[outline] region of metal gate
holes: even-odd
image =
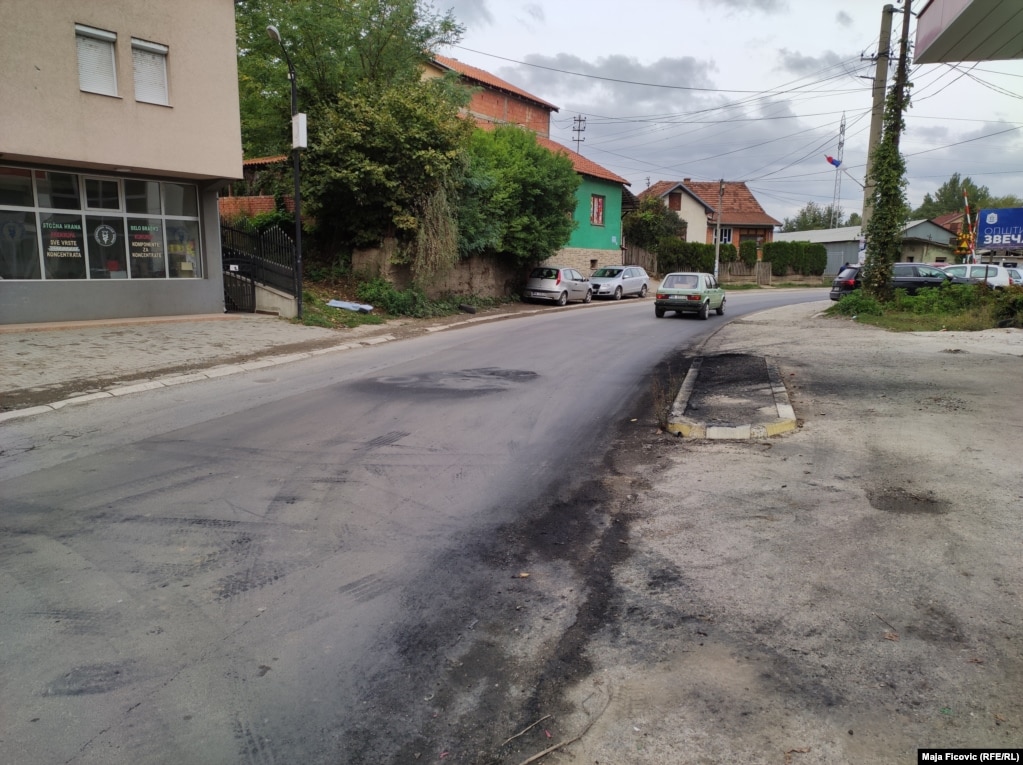
[[[225,268],[223,275],[225,306],[226,312],[243,312],[254,313],[256,309],[256,285],[255,280],[242,274],[237,270],[229,270]],[[238,270],[237,264],[230,267]]]
[[[227,311],[244,312],[256,312],[256,283],[268,285],[288,294],[295,295],[295,247],[293,239],[276,225],[257,234],[221,225],[222,259],[225,305]]]

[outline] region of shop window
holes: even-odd
[[[604,215],[605,197],[600,195],[591,195],[591,202],[590,223],[594,225],[604,226]]]
[[[168,104],[167,68],[166,64],[168,48],[160,44],[133,38],[131,39],[135,97],[137,101],[164,105]]]
[[[89,262],[90,279],[119,279],[127,278],[125,247],[124,219],[119,217],[100,217],[86,216],[86,244]]]
[[[131,278],[162,278],[166,276],[167,270],[164,243],[164,222],[158,218],[128,218],[128,243]]]
[[[198,206],[195,186],[172,183],[163,183],[164,213],[170,215],[198,217]]]
[[[43,171],[35,171],[36,186],[40,207],[45,208],[71,210],[81,210],[81,203],[78,176],[73,174]]]
[[[78,280],[203,278],[200,217],[197,186],[188,184],[28,169],[11,166],[0,166],[0,279],[25,280]]]
[[[79,24],[75,24],[80,90],[112,96],[117,96],[115,45],[117,37],[115,33]]]
[[[121,209],[119,194],[119,184],[116,179],[94,178],[85,178],[86,209],[117,210]]]
[[[199,230],[198,223],[193,221],[167,221],[167,245],[169,269],[169,275],[173,278],[192,278],[200,275],[198,255],[199,251]]]
[[[80,215],[53,213],[45,213],[40,215],[43,249],[44,272],[47,279],[86,279],[86,265],[82,219]]]
[[[34,212],[17,212],[0,210],[0,279],[41,279],[38,245],[38,233],[36,227],[36,216]]]
[[[16,168],[0,167],[0,205],[27,207],[33,206],[31,170]]]
[[[124,183],[126,212],[140,214],[160,214],[162,211],[160,189],[160,183],[155,181],[136,180],[126,179]]]

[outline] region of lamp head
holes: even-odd
[[[270,39],[280,44],[282,40],[280,33],[277,27],[273,25],[266,26],[266,31]]]

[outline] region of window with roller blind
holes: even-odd
[[[169,105],[166,64],[168,51],[167,46],[135,38],[131,38],[132,50],[135,97],[137,101],[165,105]]]
[[[115,33],[76,23],[75,28],[80,87],[82,91],[113,96],[117,96],[115,45],[117,38]]]

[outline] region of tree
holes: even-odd
[[[645,197],[640,200],[637,208],[626,215],[623,221],[623,233],[626,241],[643,249],[657,254],[661,241],[667,238],[675,238],[683,242],[687,232],[687,222],[679,217],[674,211],[668,209],[661,199],[654,197]]]
[[[439,46],[459,42],[463,30],[450,12],[439,14],[421,0],[362,0],[358,3],[340,3],[336,0],[236,0],[236,26],[243,146],[247,156],[263,156],[284,153],[290,145],[290,82],[280,45],[267,37],[266,26],[277,26],[297,72],[300,108],[310,115],[310,130],[315,130],[322,111],[337,107],[339,98],[355,89],[382,92],[393,86],[419,80],[422,65]]]
[[[523,265],[547,259],[567,243],[576,223],[572,216],[577,204],[575,193],[581,181],[567,155],[539,146],[533,133],[517,126],[503,126],[490,131],[475,129],[469,147],[468,182],[461,189],[458,216],[460,223],[460,241],[467,251],[512,258]]]
[[[459,102],[447,81],[401,82],[379,93],[372,87],[359,87],[338,96],[336,107],[322,111],[316,135],[307,152],[305,176],[310,214],[315,220],[319,241],[341,249],[378,245],[385,236],[394,236],[404,245],[414,240],[427,212],[435,229],[441,198],[436,196],[443,188],[445,197],[451,192],[462,171],[463,153],[474,127],[458,113]]]
[[[964,210],[964,188],[968,196],[971,209],[977,209],[986,206],[991,197],[987,186],[978,187],[969,177],[961,178],[957,171],[943,184],[938,188],[934,195],[929,193],[925,194],[922,205],[911,213],[914,218],[931,219],[949,213],[960,212]]]
[[[812,230],[829,229],[841,224],[843,213],[841,207],[830,204],[825,207],[810,200],[793,218],[785,218],[781,230],[785,232]]]
[[[852,212],[844,225],[849,227],[862,225],[862,219],[859,213]]]

